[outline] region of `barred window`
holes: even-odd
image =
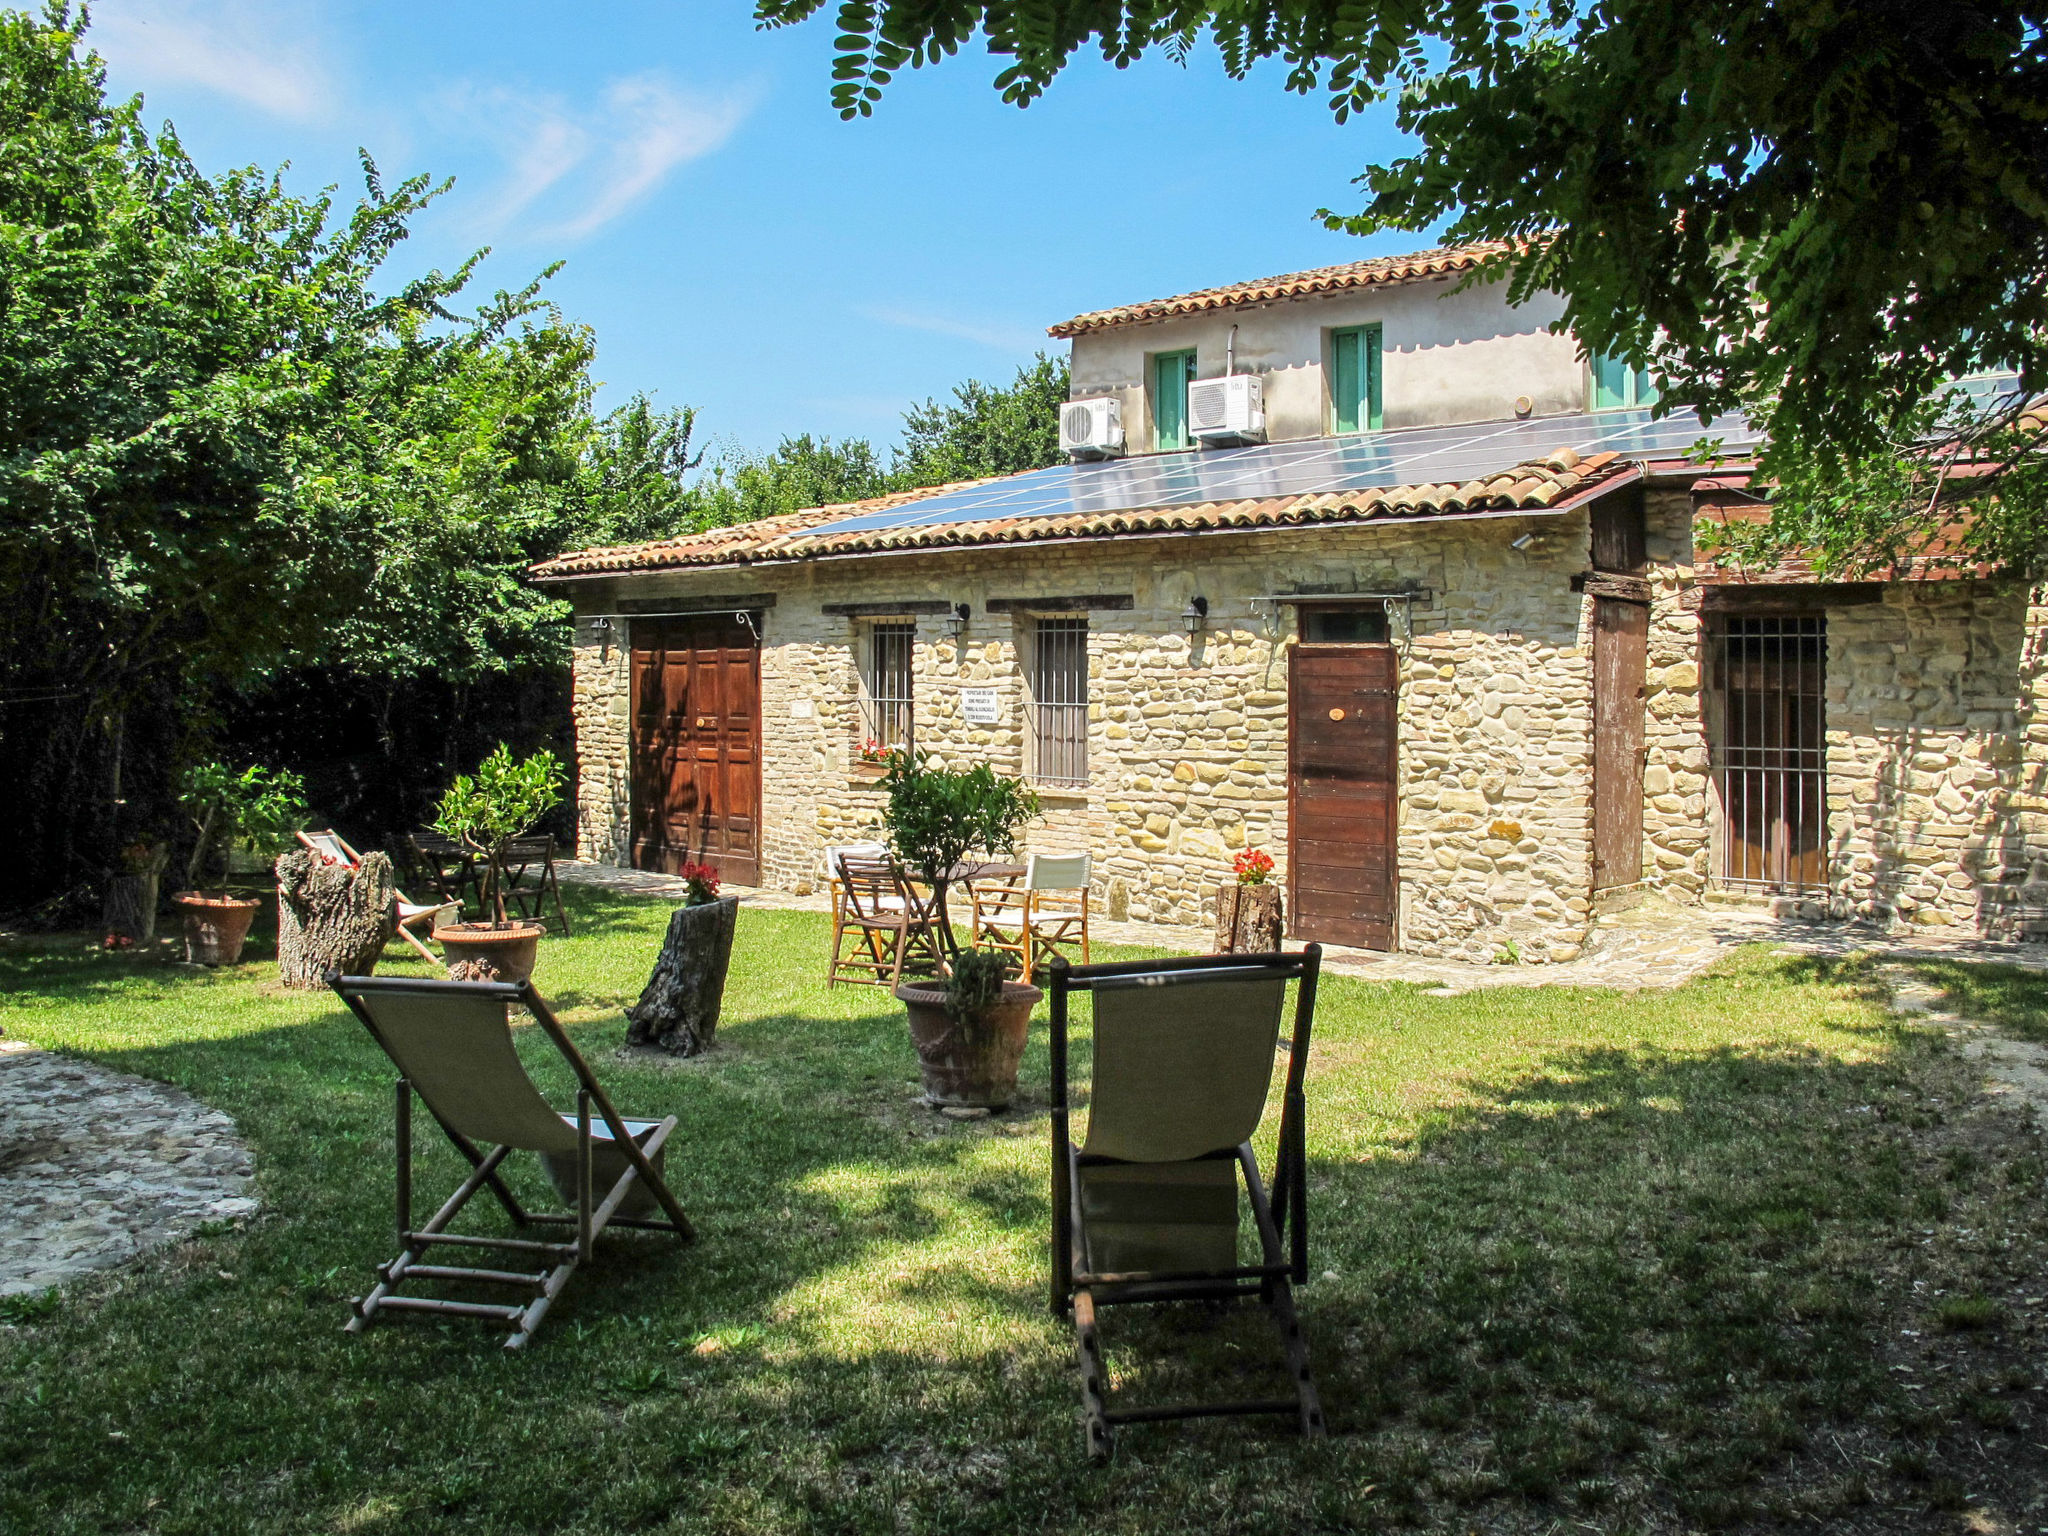
[[[1058,783],[1085,784],[1088,779],[1087,748],[1088,726],[1088,621],[1084,618],[1043,619],[1037,622],[1032,677],[1033,704],[1034,770],[1038,779]]]
[[[863,692],[862,707],[865,737],[888,749],[911,747],[913,739],[913,659],[916,631],[915,622],[888,622],[869,625],[862,675]]]

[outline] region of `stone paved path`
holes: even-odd
[[[255,1212],[250,1156],[229,1117],[164,1084],[118,1073],[16,1041],[0,1040],[0,1295],[38,1291],[131,1259],[184,1235],[203,1223]]]

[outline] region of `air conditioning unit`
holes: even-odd
[[[1260,376],[1247,374],[1191,381],[1188,386],[1188,425],[1192,436],[1205,444],[1261,442],[1266,438]]]
[[[1115,397],[1096,397],[1067,402],[1059,408],[1059,437],[1061,449],[1076,459],[1098,459],[1119,456],[1125,451],[1125,436],[1121,422],[1120,403]]]

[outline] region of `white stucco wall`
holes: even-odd
[[[1315,437],[1332,430],[1324,366],[1330,330],[1374,323],[1382,325],[1384,427],[1512,419],[1518,397],[1528,397],[1535,417],[1585,410],[1587,398],[1586,369],[1573,338],[1546,329],[1562,313],[1563,299],[1545,293],[1518,308],[1508,307],[1504,282],[1457,293],[1455,278],[1296,299],[1110,329],[1077,336],[1072,343],[1073,397],[1118,394],[1132,452],[1153,449],[1147,391],[1148,358],[1157,353],[1195,349],[1197,378],[1222,376],[1234,324],[1236,371],[1261,373],[1269,441]]]

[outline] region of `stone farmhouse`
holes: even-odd
[[[573,602],[580,855],[652,870],[708,858],[732,880],[806,892],[822,880],[824,849],[872,834],[883,802],[864,742],[1027,776],[1045,804],[1028,846],[1094,854],[1097,899],[1112,917],[1203,923],[1235,850],[1255,845],[1276,858],[1297,937],[1435,956],[1574,958],[1600,906],[1647,888],[1681,901],[1770,899],[1819,915],[1997,931],[2048,896],[2048,718],[2040,718],[2042,609],[2024,584],[1941,573],[1854,585],[1718,570],[1695,555],[1695,528],[1751,507],[1742,423],[1716,422],[1724,456],[1706,467],[1688,457],[1699,422],[1650,419],[1650,381],[1551,332],[1557,301],[1508,306],[1502,283],[1463,281],[1494,248],[1468,246],[1350,264],[1081,315],[1050,329],[1072,345],[1074,465],[808,512],[654,543],[567,554],[533,573]]]

